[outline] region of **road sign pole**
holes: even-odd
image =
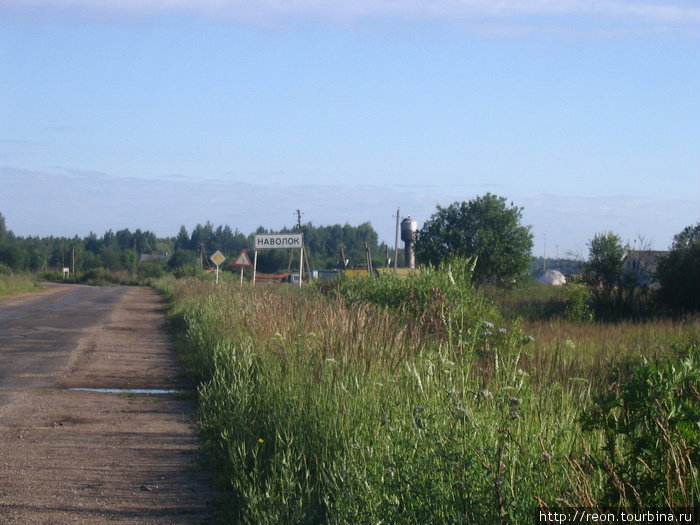
[[[213,261],[216,266],[216,282],[218,285],[219,279],[219,268],[222,263],[226,260],[226,258],[218,249],[215,253],[210,256],[210,259]]]
[[[257,262],[258,254],[257,250],[255,250],[254,255],[253,275],[253,286],[255,286],[256,280]]]
[[[301,289],[303,277],[303,267],[304,251],[303,244],[300,250],[300,257],[299,278],[299,286]]]
[[[233,267],[234,266],[240,267],[241,271],[240,276],[240,285],[243,286],[243,271],[244,267],[252,267],[253,265],[250,260],[245,249],[243,248],[233,263]]]

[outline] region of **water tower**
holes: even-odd
[[[405,244],[405,262],[407,267],[412,269],[415,268],[415,264],[414,243],[416,239],[417,226],[417,222],[413,220],[408,216],[401,221],[401,239]]]

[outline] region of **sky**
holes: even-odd
[[[165,237],[207,221],[251,233],[260,225],[273,230],[295,225],[297,208],[304,222],[320,225],[370,222],[384,242],[393,246],[396,210],[423,225],[439,207],[493,193],[522,208],[522,223],[532,228],[535,255],[587,257],[587,244],[596,233],[612,231],[634,247],[667,249],[676,233],[700,220],[700,3],[686,0],[352,0],[0,0],[0,210],[10,230],[21,236],[71,236],[137,227]]]

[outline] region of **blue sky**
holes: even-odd
[[[700,5],[690,1],[466,0],[287,1],[207,0],[3,0],[0,9],[0,208],[9,228],[19,235],[84,235],[129,227],[175,236],[181,224],[228,224],[248,234],[260,224],[273,229],[294,224],[296,208],[314,225],[371,222],[384,242],[393,243],[395,209],[423,223],[437,208],[492,192],[524,207],[523,222],[533,227],[536,255],[543,254],[545,235],[548,255],[587,254],[586,244],[596,232],[612,230],[629,242],[666,249],[675,233],[700,219]]]

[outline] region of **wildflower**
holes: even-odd
[[[467,421],[473,420],[473,415],[472,411],[468,408],[464,407],[460,402],[454,408],[454,415],[458,418]]]
[[[518,397],[510,397],[510,405],[509,418],[512,420],[520,419],[521,415],[520,408],[521,403],[522,405],[522,399]]]
[[[258,444],[262,444],[264,443],[264,439],[260,438],[257,441]]]
[[[493,323],[486,321],[483,322],[484,327],[489,328],[487,329],[492,329],[496,326]]]
[[[479,391],[478,395],[483,398],[486,399],[491,399],[493,398],[493,394],[487,389],[483,389]]]

